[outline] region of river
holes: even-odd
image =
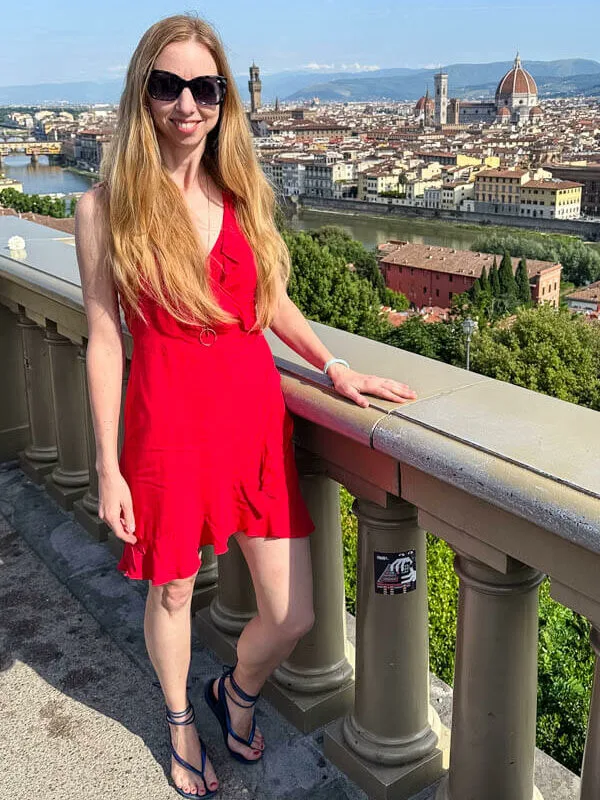
[[[480,233],[479,228],[462,226],[452,223],[438,221],[434,222],[400,218],[388,219],[365,216],[356,216],[302,209],[291,219],[291,226],[297,230],[311,230],[326,225],[334,225],[341,228],[368,248],[372,248],[383,242],[393,239],[408,241],[415,243],[433,245],[468,250]]]
[[[66,170],[58,166],[49,166],[48,156],[40,156],[38,164],[32,164],[28,156],[15,155],[4,158],[2,170],[6,176],[20,182],[23,186],[23,191],[28,194],[46,194],[61,193],[67,195],[74,193],[84,192],[94,183],[95,179]]]

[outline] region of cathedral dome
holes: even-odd
[[[435,103],[433,99],[426,95],[420,98],[417,102],[415,106],[415,113],[424,112],[426,108],[429,110],[433,111],[435,107]]]
[[[534,106],[530,111],[530,116],[542,116],[543,114],[542,108],[538,106]]]
[[[514,94],[522,95],[537,96],[538,92],[537,86],[532,76],[522,67],[519,55],[517,55],[512,69],[507,72],[498,85],[496,93],[496,102],[503,100],[507,100]]]

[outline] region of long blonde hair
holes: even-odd
[[[256,299],[257,320],[260,327],[267,327],[272,319],[281,286],[289,277],[289,253],[274,223],[275,196],[257,160],[246,115],[220,39],[206,22],[191,14],[169,16],[150,27],[142,37],[131,59],[119,108],[116,133],[102,161],[101,172],[106,198],[105,211],[109,237],[109,262],[117,288],[125,302],[143,318],[138,301],[143,288],[182,323],[232,322],[233,318],[220,307],[211,290],[205,265],[206,255],[196,234],[182,194],[163,166],[153,121],[146,100],[147,81],[156,59],[165,46],[173,42],[197,41],[207,47],[216,63],[219,74],[227,78],[227,91],[217,127],[208,134],[202,163],[215,184],[233,196],[237,219],[254,253],[258,275]]]

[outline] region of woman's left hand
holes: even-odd
[[[335,389],[340,395],[347,397],[364,409],[370,405],[369,400],[362,394],[365,393],[394,402],[401,403],[416,399],[417,394],[406,385],[392,379],[381,378],[377,376],[360,373],[339,364],[334,364],[328,369],[328,374],[332,381]]]

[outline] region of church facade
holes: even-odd
[[[441,71],[434,78],[433,114],[424,114],[423,109],[427,108],[428,94],[417,102],[415,109],[415,119],[426,123],[432,119],[436,126],[464,124],[505,124],[522,125],[539,120],[542,111],[538,103],[538,89],[535,81],[528,71],[523,68],[519,54],[517,54],[513,66],[502,78],[497,87],[494,100],[487,102],[468,102],[448,97],[448,75]]]

